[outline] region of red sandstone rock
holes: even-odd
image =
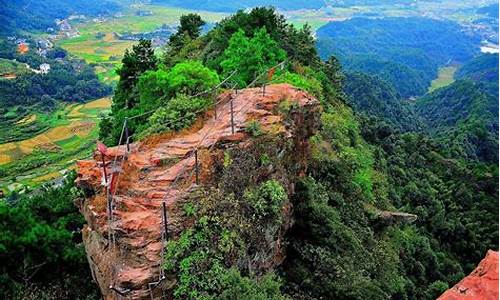
[[[489,250],[485,257],[474,271],[438,298],[438,300],[499,300],[499,284],[498,277],[499,269],[498,262],[499,264],[498,252]]]
[[[108,220],[107,203],[105,193],[101,159],[100,154],[96,152],[93,160],[78,162],[78,173],[77,184],[90,191],[81,208],[87,222],[83,232],[83,237],[88,258],[96,280],[103,294],[106,299],[117,299],[121,297],[117,291],[124,292],[127,299],[150,299],[149,284],[159,279],[162,246],[161,242],[162,230],[161,205],[164,200],[168,211],[169,235],[174,238],[184,229],[185,221],[180,208],[176,206],[177,200],[186,195],[194,185],[194,148],[209,153],[216,145],[227,144],[244,145],[249,136],[243,130],[250,121],[256,121],[262,124],[262,130],[271,134],[284,134],[287,138],[299,134],[305,140],[313,133],[313,126],[304,126],[304,120],[308,118],[319,118],[320,105],[318,101],[306,93],[286,84],[268,86],[264,97],[260,88],[241,90],[237,95],[233,95],[235,134],[231,131],[230,93],[220,95],[221,103],[217,108],[217,119],[210,117],[213,113],[209,112],[204,123],[184,132],[151,138],[143,142],[131,145],[131,152],[125,157],[125,145],[107,149],[105,158],[108,174],[118,174],[112,192],[113,205],[112,220]],[[278,104],[284,100],[297,103],[298,107],[306,108],[302,114],[293,120],[296,124],[283,124],[284,120],[277,110]],[[260,262],[263,267],[270,268],[280,263],[284,259],[281,240],[271,242],[270,246],[275,254],[269,261]],[[116,244],[111,243],[107,233],[110,228],[114,232]],[[294,149],[294,156],[300,157],[305,155],[304,150]],[[296,171],[303,174],[305,167],[301,162]],[[284,214],[290,219],[290,207],[284,207]],[[307,141],[298,141],[301,147],[307,145]],[[202,174],[202,180],[209,178],[210,174]],[[307,117],[303,113],[311,113]]]

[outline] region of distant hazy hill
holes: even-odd
[[[105,0],[46,0],[42,1],[22,0],[14,1],[2,1],[0,12],[0,37],[21,31],[43,31],[50,27],[55,27],[54,19],[59,18],[64,18],[73,13],[88,15],[92,16],[102,14],[106,14],[117,10],[119,6],[117,3]]]
[[[487,87],[489,92],[494,96],[498,97],[499,70],[499,54],[482,54],[461,67],[456,73],[455,76],[456,79],[469,79],[474,81],[481,82]]]
[[[389,4],[393,5],[396,4],[411,4],[415,2],[414,0],[332,0],[329,2],[336,6],[371,6]]]
[[[321,0],[311,0],[307,1],[297,0],[241,0],[237,1],[217,0],[153,0],[153,4],[159,4],[192,9],[198,9],[212,11],[230,12],[242,9],[252,8],[256,6],[273,6],[283,10],[312,9],[316,9],[325,6],[325,1]]]
[[[483,14],[493,18],[499,18],[499,4],[497,3],[482,7],[477,10],[477,13]]]
[[[377,75],[391,83],[403,97],[417,96],[425,93],[432,79],[436,77],[438,65],[443,65],[450,61],[467,61],[478,53],[480,39],[463,33],[460,26],[453,22],[413,17],[415,18],[391,18],[377,19],[355,18],[342,22],[331,22],[319,29],[317,33],[318,39],[318,49],[321,56],[325,58],[332,54],[338,56],[348,70],[364,72]]]

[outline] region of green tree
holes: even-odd
[[[286,52],[278,46],[277,42],[273,40],[264,27],[254,34],[253,38],[249,39],[241,29],[231,37],[228,48],[224,51],[222,64],[223,74],[227,76],[235,70],[239,70],[236,75],[236,80],[239,86],[242,87],[249,83],[260,73],[286,59]]]
[[[199,37],[201,33],[201,27],[206,24],[204,20],[197,14],[192,13],[190,14],[180,16],[180,26],[177,32],[169,38],[169,46],[175,49],[180,49],[191,40],[193,40]]]
[[[125,118],[138,112],[134,110],[140,99],[137,85],[142,74],[149,70],[156,70],[157,66],[157,59],[152,48],[151,41],[147,40],[141,40],[138,44],[133,46],[132,51],[126,50],[122,62],[122,66],[117,72],[120,77],[119,81],[115,90],[115,94],[113,98],[112,110],[110,120],[105,122],[101,122],[100,127],[100,133],[99,138],[109,145],[115,145],[119,142],[122,126]],[[129,131],[131,135],[135,132],[136,127],[132,121],[129,125]]]
[[[84,248],[81,242],[81,235],[80,230],[84,223],[84,219],[73,202],[79,195],[73,184],[77,174],[71,173],[62,187],[56,188],[43,189],[36,195],[27,196],[25,195],[17,196],[15,201],[0,201],[0,264],[0,299],[98,299],[97,287],[92,283]],[[30,293],[36,294],[36,298],[23,298]]]
[[[141,74],[147,71],[156,69],[157,65],[157,60],[154,54],[154,49],[152,48],[151,41],[147,40],[140,40],[138,44],[132,47],[132,51],[126,50],[122,62],[122,67],[116,71],[120,77],[113,100],[113,110],[124,109],[129,109],[134,107],[138,100],[137,93],[135,90],[136,85]]]
[[[168,73],[166,77],[167,81],[169,96],[175,96],[181,94],[190,95],[194,95],[209,89],[215,86],[220,82],[219,77],[216,72],[211,70],[206,67],[199,61],[185,61],[174,66]]]

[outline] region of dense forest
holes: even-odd
[[[386,122],[394,128],[403,132],[410,131],[417,131],[421,129],[422,125],[418,117],[413,111],[409,102],[403,100],[399,94],[391,84],[377,76],[358,72],[346,73],[343,87],[346,94],[346,100],[353,109],[359,114],[369,118],[378,119],[379,122]]]
[[[401,95],[406,98],[424,94],[431,82],[437,75],[438,67],[451,62],[465,62],[472,58],[478,51],[479,37],[467,36],[456,23],[417,17],[410,18],[393,18],[373,19],[355,18],[342,22],[331,22],[318,30],[318,49],[320,56],[324,59],[331,55],[337,55],[346,70],[366,72],[373,75],[377,75],[392,84]]]
[[[0,274],[0,298],[5,299],[99,299],[98,291],[92,282],[84,248],[81,242],[81,230],[85,220],[73,202],[79,195],[79,191],[73,186],[76,175],[73,173],[68,175],[62,187],[45,189],[37,191],[35,195],[21,195],[13,194],[4,200],[0,201],[0,216],[2,220],[0,224]]]
[[[96,16],[102,14],[108,14],[118,10],[120,6],[117,1],[87,0],[75,0],[71,1],[57,0],[40,1],[22,0],[14,1],[2,1],[2,8],[0,11],[0,37],[10,35],[17,32],[23,33],[28,31],[41,32],[45,32],[49,27],[56,28],[55,19],[63,19],[74,13],[82,14],[92,16]]]
[[[286,196],[279,182],[271,180],[243,191],[235,190],[231,180],[238,180],[228,175],[226,187],[222,184],[196,200],[197,206],[190,210],[195,220],[192,227],[181,234],[179,240],[167,242],[164,270],[178,277],[172,290],[175,299],[379,299],[432,300],[471,271],[489,249],[498,249],[498,164],[486,156],[469,159],[469,140],[455,140],[455,152],[436,134],[425,130],[425,126],[461,130],[463,124],[492,112],[491,104],[478,83],[465,80],[426,96],[415,104],[419,113],[430,115],[422,126],[412,123],[412,110],[398,101],[402,95],[380,76],[343,72],[338,60],[332,56],[321,60],[309,27],[296,29],[272,8],[256,8],[248,12],[240,11],[222,21],[206,34],[201,35],[202,18],[192,14],[183,16],[177,33],[172,36],[163,55],[156,57],[149,41],[141,41],[125,53],[110,117],[101,122],[101,138],[109,145],[117,145],[124,118],[143,115],[130,121],[130,130],[135,140],[148,135],[178,130],[190,126],[198,114],[210,106],[211,99],[198,92],[215,86],[235,69],[240,70],[230,83],[242,87],[251,82],[255,75],[287,59],[283,70],[277,70],[272,82],[286,82],[305,90],[319,99],[323,108],[320,130],[310,141],[312,149],[307,174],[296,184],[296,193],[292,200],[295,223],[287,237],[287,253],[285,262],[278,270],[264,274],[253,274],[246,265],[232,263],[242,256],[252,255],[251,235],[274,223],[280,205]],[[79,289],[72,289],[86,273],[75,230],[82,224],[71,205],[78,194],[69,184],[60,189],[47,191],[32,198],[24,197],[0,203],[7,235],[0,237],[0,265],[8,270],[1,279],[0,296],[18,295],[20,287],[27,286],[68,299],[93,299],[93,294],[84,283]],[[471,58],[472,54],[456,44],[444,43],[450,48],[435,44],[440,50],[432,58],[442,62],[448,54],[457,59]],[[415,214],[419,217],[415,223],[388,222],[378,217],[381,211],[399,211]],[[474,143],[479,149],[491,147],[489,137],[477,133]],[[472,100],[458,97],[465,90],[473,92]],[[25,264],[12,264],[12,257],[25,257]],[[443,101],[458,109],[444,110]],[[37,271],[33,277],[22,275],[33,270]],[[57,269],[48,277],[36,276]],[[464,67],[467,75],[474,67]],[[69,290],[77,294],[62,294]],[[225,188],[233,193],[220,192]],[[254,228],[251,232],[240,228]]]

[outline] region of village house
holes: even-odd
[[[46,63],[44,63],[39,66],[40,75],[41,74],[48,74],[50,70],[50,65]]]

